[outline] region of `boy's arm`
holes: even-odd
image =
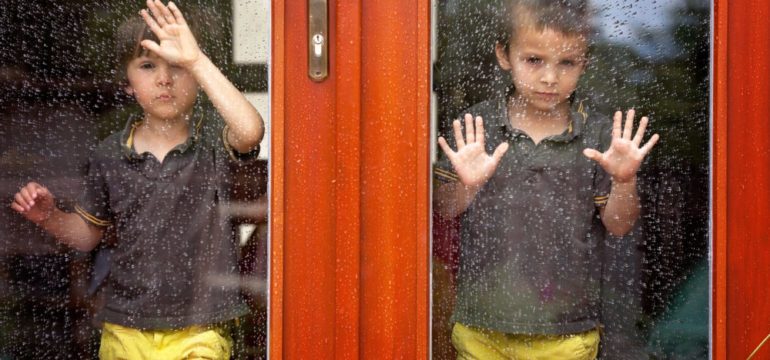
[[[264,134],[264,124],[260,114],[243,95],[220,71],[220,70],[205,56],[196,63],[191,71],[205,92],[228,126],[227,139],[230,146],[240,153],[247,153],[258,146]]]
[[[465,114],[465,127],[466,133],[464,138],[459,120],[453,121],[453,128],[458,151],[454,151],[443,137],[439,137],[438,143],[451,163],[458,177],[458,181],[449,182],[438,186],[434,195],[434,203],[439,214],[445,218],[453,218],[463,213],[470,205],[482,187],[494,173],[500,161],[508,148],[508,142],[503,142],[497,147],[492,155],[486,154],[485,143],[485,135],[482,118],[478,116],[474,119],[471,114]]]
[[[482,186],[467,186],[458,181],[445,183],[439,185],[434,192],[434,208],[441,217],[449,219],[456,217],[461,214],[469,207],[473,200],[480,190]]]
[[[633,128],[634,110],[632,109],[627,112],[625,127],[621,129],[622,111],[615,112],[612,131],[612,141],[609,149],[602,153],[593,149],[584,149],[584,155],[598,163],[612,177],[612,185],[609,198],[604,208],[600,209],[601,219],[607,230],[613,235],[622,236],[631,230],[640,213],[640,204],[636,188],[636,173],[644,158],[658,141],[659,136],[655,133],[647,143],[641,146],[645,129],[648,123],[648,117],[642,117],[636,133],[632,139]]]
[[[629,232],[640,215],[640,203],[636,187],[636,176],[631,181],[624,183],[620,183],[613,181],[609,198],[605,206],[600,209],[600,215],[605,228],[612,234],[616,236],[622,236]]]
[[[141,41],[144,47],[173,64],[179,65],[191,73],[223,118],[228,127],[228,143],[232,148],[241,153],[246,153],[257,147],[264,134],[264,125],[262,117],[243,95],[222,73],[200,49],[181,12],[175,4],[170,1],[167,7],[159,0],[147,0],[147,5],[153,13],[154,17],[143,9],[141,13],[151,30],[158,36],[160,43],[147,40]]]
[[[52,235],[59,241],[79,251],[90,251],[98,245],[103,235],[103,230],[89,224],[78,215],[73,213],[67,213],[60,210],[55,206],[55,198],[46,188],[36,183],[31,182],[17,192],[11,207],[29,220],[35,223]]]

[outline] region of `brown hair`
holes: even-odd
[[[498,33],[496,37],[496,42],[505,45],[506,49],[510,46],[510,42],[518,29],[528,26],[537,30],[552,29],[569,35],[584,36],[587,40],[592,30],[589,21],[589,12],[586,0],[507,0],[505,6],[505,10],[501,13],[502,17],[498,22]]]
[[[127,81],[126,72],[128,64],[134,59],[148,54],[148,50],[141,46],[142,40],[150,40],[155,42],[159,42],[158,38],[152,31],[141,16],[131,16],[121,23],[116,32],[114,37],[116,70],[115,79],[119,84],[126,85]],[[185,19],[199,46],[203,49],[202,39],[197,32],[195,24],[200,16],[195,10],[186,12]]]

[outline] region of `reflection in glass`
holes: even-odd
[[[637,114],[650,116],[648,135],[658,132],[662,140],[645,160],[638,174],[638,189],[642,207],[641,219],[629,234],[620,238],[602,239],[596,248],[599,265],[599,319],[603,327],[600,357],[605,358],[706,358],[708,350],[708,213],[709,163],[708,141],[709,125],[709,25],[710,3],[704,0],[692,1],[652,2],[589,0],[592,30],[586,72],[581,78],[576,96],[586,99],[584,105],[589,112],[610,115],[616,110],[634,108]],[[434,116],[438,134],[453,142],[452,121],[473,105],[503,95],[511,81],[510,75],[499,67],[494,47],[504,0],[474,1],[437,0],[437,22],[433,79],[437,106]],[[453,323],[451,316],[456,310],[458,270],[461,266],[463,217],[442,217],[435,208],[441,194],[434,189],[442,183],[438,172],[434,184],[433,249],[433,358],[443,359],[457,356],[450,340]],[[442,159],[442,149],[436,148],[437,159]],[[498,144],[487,145],[489,154]],[[513,145],[505,156],[512,156]],[[492,228],[506,225],[487,224]]]
[[[129,119],[142,116],[142,110],[119,81],[113,39],[117,28],[127,16],[136,16],[143,2],[49,1],[36,2],[5,0],[0,18],[0,130],[4,140],[0,146],[0,186],[6,204],[10,204],[19,188],[31,181],[39,182],[56,194],[56,206],[69,212],[77,209],[89,177],[89,159],[103,139],[124,129]],[[78,252],[64,245],[5,205],[0,210],[0,220],[3,230],[0,235],[0,358],[24,359],[97,358],[107,289],[116,282],[116,248],[131,241],[149,241],[115,236],[110,230],[94,251]],[[190,259],[189,272],[171,266],[190,254],[180,239],[179,246],[160,245],[143,249],[144,259],[138,253],[132,260],[153,262],[148,256],[167,257],[167,263],[154,262],[158,275],[137,279],[136,286],[164,290],[158,281],[177,271],[184,276],[205,279],[206,283],[243,298],[248,312],[236,322],[227,322],[235,341],[234,358],[264,358],[266,353],[266,306],[265,287],[267,244],[267,165],[265,141],[258,157],[256,153],[242,161],[221,161],[220,173],[210,178],[191,173],[188,183],[210,191],[217,201],[202,212],[225,226],[220,243],[232,244],[232,275],[206,273],[204,263],[216,249],[198,251],[199,257]],[[229,2],[198,0],[180,6],[188,20],[198,19],[199,43],[213,63],[254,103],[267,122],[267,84],[266,45],[269,27],[248,27],[257,15],[267,19],[267,2],[238,1]],[[158,227],[195,209],[178,206],[171,215],[162,204],[154,203],[160,207],[139,226]],[[206,95],[194,100],[197,115],[214,109]],[[154,201],[138,198],[121,210],[131,214]],[[161,163],[167,167],[174,164],[173,156],[184,157],[183,152],[171,152]],[[131,186],[139,183],[113,177],[113,181],[122,181],[139,195],[147,190]],[[222,138],[222,131],[205,138],[215,142]],[[123,256],[121,266],[139,266]],[[121,194],[112,193],[111,204],[119,203]],[[171,296],[167,294],[150,301],[167,302]],[[182,239],[189,235],[180,233],[169,237]],[[184,173],[183,167],[168,174]],[[191,196],[189,203],[202,203]],[[138,167],[149,162],[136,161]],[[208,245],[195,243],[192,248]]]

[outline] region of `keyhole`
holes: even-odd
[[[312,40],[313,44],[314,54],[317,57],[321,57],[322,55],[324,40],[324,36],[321,34],[314,34]]]

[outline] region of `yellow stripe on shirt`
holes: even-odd
[[[101,227],[105,227],[110,225],[111,223],[109,221],[100,219],[97,217],[91,214],[81,207],[77,205],[76,204],[75,209],[76,213],[80,215],[82,217],[87,221],[93,224]]]
[[[442,169],[438,168],[434,168],[434,175],[435,175],[440,179],[446,181],[458,181],[459,179],[458,175],[452,172]]]

